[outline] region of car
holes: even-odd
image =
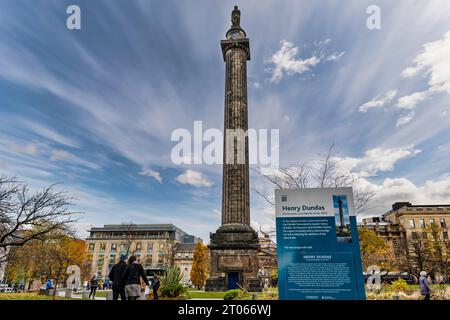
[[[15,292],[14,291],[12,287],[2,287],[1,289],[0,287],[0,292],[9,293]]]

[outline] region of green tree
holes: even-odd
[[[193,258],[193,262],[190,274],[190,278],[192,282],[197,289],[201,289],[205,284],[206,280],[208,277],[208,267],[207,263],[208,255],[208,248],[203,244],[201,240],[199,240],[196,247]]]

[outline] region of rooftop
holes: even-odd
[[[93,227],[88,231],[93,232],[102,232],[125,231],[132,231],[136,232],[143,231],[177,231],[180,233],[187,235],[184,231],[172,224],[135,224],[131,225],[121,224],[112,224],[110,225],[105,225],[102,227]]]

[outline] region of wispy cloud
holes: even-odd
[[[372,109],[376,108],[380,108],[386,105],[391,102],[393,98],[397,95],[397,90],[390,90],[381,96],[377,96],[371,100],[365,103],[359,107],[359,111],[364,113]]]
[[[139,175],[144,176],[152,177],[160,183],[162,183],[162,178],[160,172],[158,172],[154,170],[147,168],[145,169],[143,169],[139,174]]]

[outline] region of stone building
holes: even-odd
[[[162,274],[167,266],[174,266],[174,257],[176,245],[182,243],[196,243],[198,239],[194,236],[188,234],[172,224],[140,224],[132,225],[120,224],[118,225],[105,225],[102,227],[94,227],[89,230],[90,234],[86,240],[88,249],[88,258],[91,264],[91,270],[92,274],[99,274],[103,279],[107,277],[112,266],[119,261],[120,255],[124,253],[129,255],[133,254],[137,256],[139,262],[142,264],[148,275],[155,273]]]
[[[360,227],[366,227],[374,231],[379,236],[386,240],[396,256],[406,254],[407,258],[411,258],[414,254],[413,244],[419,239],[425,239],[430,237],[426,229],[435,223],[440,229],[440,235],[442,240],[449,241],[450,209],[450,205],[413,205],[408,202],[398,202],[393,205],[391,210],[379,217],[367,218],[362,220]]]
[[[275,242],[271,239],[270,234],[261,231],[262,237],[260,236],[258,240],[259,246],[258,254],[259,272],[263,288],[272,287],[277,287],[277,280],[274,276],[277,271],[277,247]]]
[[[183,277],[182,282],[185,286],[191,286],[192,284],[190,278],[190,274],[192,267],[194,253],[197,245],[197,242],[193,243],[176,243],[174,250],[174,265],[179,267]]]
[[[237,288],[240,286],[249,291],[261,291],[261,286],[258,274],[259,270],[257,253],[258,247],[258,234],[250,227],[249,184],[249,155],[247,130],[248,129],[247,76],[247,60],[250,60],[250,44],[245,32],[240,25],[240,11],[236,5],[231,15],[232,27],[226,32],[226,39],[221,41],[221,45],[226,73],[225,82],[224,131],[225,129],[222,193],[222,223],[215,233],[211,233],[209,246],[211,257],[210,276],[206,283],[205,291],[224,291]],[[230,132],[239,133],[232,139],[228,139]]]

